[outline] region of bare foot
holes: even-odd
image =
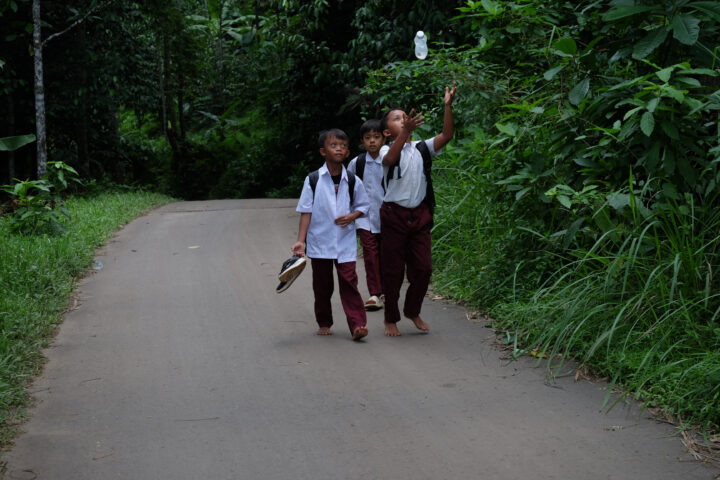
[[[398,326],[394,323],[385,323],[385,336],[395,337],[400,336],[401,336],[401,334],[397,327]]]
[[[317,335],[332,335],[332,332],[330,327],[320,327],[317,332]]]
[[[353,331],[352,338],[355,341],[357,341],[364,337],[368,335],[368,329],[365,327],[358,327]]]
[[[424,322],[420,316],[416,316],[418,317],[413,317],[409,319],[415,324],[416,328],[422,331],[423,332],[428,333],[430,330],[430,326],[425,321]]]

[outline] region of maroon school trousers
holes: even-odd
[[[401,319],[398,305],[400,292],[406,269],[409,285],[406,295],[403,310],[405,316],[411,318],[419,316],[423,300],[428,288],[432,272],[431,253],[431,237],[430,233],[433,223],[433,216],[425,202],[414,208],[406,208],[393,203],[383,203],[380,210],[382,239],[381,250],[382,261],[381,268],[385,299],[384,315],[386,323],[396,323]]]
[[[317,324],[321,327],[330,328],[333,324],[331,298],[334,290],[333,271],[334,264],[337,272],[341,303],[347,318],[348,325],[352,333],[357,327],[366,327],[366,313],[364,307],[364,303],[357,287],[358,279],[356,272],[356,262],[349,262],[339,263],[333,259],[318,259],[311,259],[314,295],[315,299],[314,306]]]
[[[380,296],[383,292],[380,269],[381,259],[381,237],[379,233],[373,233],[370,231],[358,228],[357,230],[363,251],[363,257],[366,274],[366,280],[369,293],[372,296]]]

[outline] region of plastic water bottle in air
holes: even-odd
[[[415,54],[418,59],[424,59],[428,56],[427,38],[423,31],[418,31],[414,37],[415,49]]]

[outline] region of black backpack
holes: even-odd
[[[419,141],[415,146],[419,151],[423,159],[423,169],[426,179],[427,186],[426,189],[426,195],[422,202],[427,204],[432,214],[434,212],[435,202],[434,190],[432,184],[431,172],[432,162],[432,156],[425,142],[426,141]],[[388,182],[395,177],[395,171],[397,170],[397,179],[402,178],[399,165],[400,161],[399,159],[390,169],[387,176],[387,180],[384,180],[383,185],[384,189],[387,181]],[[358,164],[360,159],[358,157]]]
[[[359,178],[364,181],[364,168],[365,170],[367,152],[363,152],[358,155],[356,163],[355,174]]]
[[[354,189],[356,180],[356,176],[351,172],[347,171],[350,203],[351,207],[354,201]],[[315,170],[308,175],[309,181],[313,194],[313,201],[316,189],[319,178],[319,170]]]

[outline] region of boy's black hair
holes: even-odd
[[[390,113],[397,110],[402,111],[406,111],[401,107],[392,107],[384,112],[381,119],[381,132],[384,132],[385,129],[387,129],[387,119]]]
[[[370,119],[363,123],[360,128],[360,133],[361,139],[365,133],[374,131],[382,134],[383,130],[381,120],[375,119]]]
[[[324,149],[326,139],[331,136],[333,136],[341,140],[349,141],[349,138],[346,133],[342,130],[335,128],[330,129],[321,131],[318,139],[319,147]]]

